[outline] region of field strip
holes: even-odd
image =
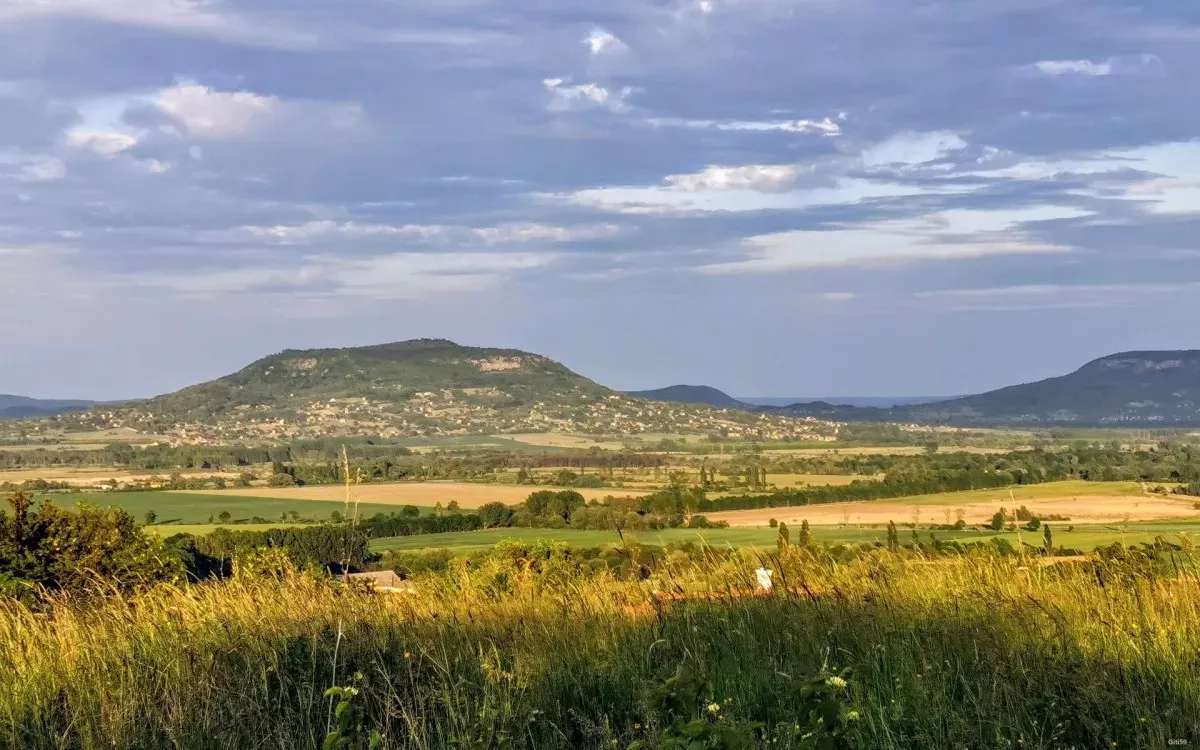
[[[997,493],[996,497],[983,501],[972,498],[959,503],[943,502],[932,504],[913,498],[891,500],[851,502],[707,513],[711,521],[725,521],[735,527],[764,526],[772,519],[792,525],[806,520],[812,525],[864,525],[885,524],[889,521],[912,523],[915,517],[919,525],[954,523],[960,509],[967,524],[987,523],[1000,506],[1013,510],[1023,504],[1036,516],[1067,516],[1072,523],[1121,523],[1129,521],[1176,520],[1199,518],[1200,514],[1190,498],[1137,495],[1073,495],[1012,501],[1008,496]]]
[[[564,489],[540,486],[479,484],[459,482],[431,481],[371,484],[358,485],[352,492],[360,501],[377,504],[432,506],[440,502],[444,506],[454,500],[464,509],[477,508],[490,502],[501,502],[511,505],[521,503],[534,491],[549,489]],[[345,488],[341,485],[314,486],[279,488],[239,488],[232,490],[188,490],[188,494],[220,495],[233,493],[239,496],[300,501],[341,501],[345,499]],[[647,494],[644,490],[606,488],[576,490],[587,500],[599,499],[609,496],[635,496]]]

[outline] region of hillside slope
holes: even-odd
[[[849,421],[890,421],[963,425],[999,425],[1168,426],[1179,427],[1200,425],[1200,350],[1123,352],[1099,358],[1068,374],[979,394],[937,402],[884,409],[837,406],[821,403],[796,404],[771,411],[776,413]]]
[[[461,435],[556,431],[622,435],[650,432],[676,432],[757,438],[814,437],[834,433],[835,427],[818,421],[648,401],[624,396],[575,373],[552,359],[520,350],[468,347],[443,340],[422,339],[367,347],[286,351],[261,359],[230,375],[156,398],[59,417],[59,422],[71,429],[88,430],[126,427],[191,441],[214,441],[356,434],[388,436]]]
[[[681,385],[674,385],[658,389],[626,392],[628,396],[666,402],[690,404],[700,404],[719,408],[746,409],[748,405],[711,386]]]
[[[934,404],[906,407],[902,411],[924,419],[1002,419],[1008,422],[1075,423],[1092,425],[1151,424],[1200,424],[1200,350],[1184,351],[1139,351],[1114,354],[1092,361],[1070,374]]]

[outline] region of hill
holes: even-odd
[[[62,413],[81,410],[92,406],[97,402],[81,400],[62,400],[40,399],[4,394],[0,394],[0,420],[22,419],[34,417],[49,416]]]
[[[1200,426],[1200,350],[1180,351],[1140,351],[1119,353],[1097,359],[1066,375],[934,403],[903,406],[887,409],[834,406],[823,403],[796,404],[772,410],[776,413],[848,421],[892,421],[931,424],[976,425],[1185,426]]]
[[[128,427],[189,442],[257,440],[354,434],[390,437],[494,434],[555,431],[626,436],[650,432],[710,434],[732,437],[775,438],[818,437],[834,433],[835,427],[817,421],[644,400],[623,395],[575,373],[553,359],[520,350],[468,347],[443,340],[422,339],[367,347],[285,351],[257,360],[234,374],[147,400],[100,407],[58,418],[59,423],[74,431]]]
[[[663,388],[651,390],[626,392],[628,396],[666,402],[689,404],[701,404],[719,408],[746,409],[748,405],[711,386],[681,385],[674,385]]]

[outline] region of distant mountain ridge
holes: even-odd
[[[48,416],[90,408],[97,403],[93,401],[79,400],[40,399],[28,397],[6,394],[0,394],[0,420],[22,419]]]
[[[916,404],[923,404],[946,400],[952,397],[940,396],[838,396],[804,397],[740,396],[736,399],[752,406],[787,406],[799,403],[812,403],[817,402],[840,406],[888,408]]]
[[[1125,351],[1096,359],[1065,375],[938,402],[890,408],[839,407],[821,403],[795,404],[774,411],[781,413],[842,421],[887,421],[961,425],[1012,425],[1149,426],[1187,427],[1200,425],[1200,350]]]
[[[748,409],[749,405],[732,397],[720,390],[709,386],[685,385],[674,385],[658,389],[626,392],[629,396],[667,402],[708,405],[717,408]]]
[[[126,427],[183,441],[272,440],[343,435],[415,436],[472,435],[559,431],[591,434],[628,435],[650,432],[726,435],[733,437],[818,439],[836,433],[836,426],[814,420],[653,401],[626,396],[582,376],[548,357],[520,350],[463,346],[443,339],[418,339],[371,346],[332,349],[288,350],[264,357],[225,377],[145,400],[105,405],[57,418],[68,429],[90,430]]]

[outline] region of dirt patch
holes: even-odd
[[[488,359],[482,359],[472,360],[472,362],[481,372],[494,372],[517,371],[522,368],[522,359],[515,357],[495,357]]]

